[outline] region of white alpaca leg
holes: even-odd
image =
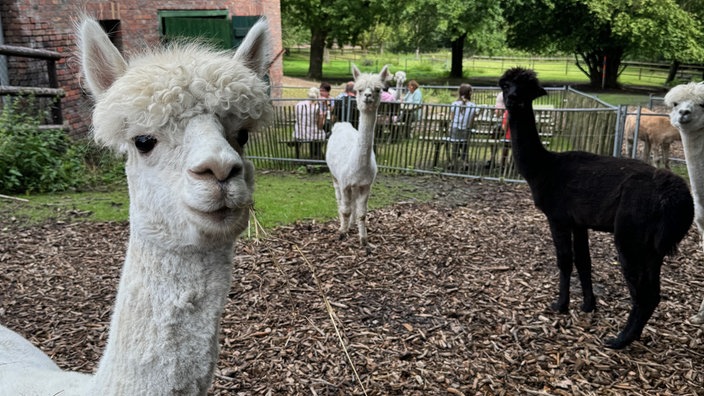
[[[355,202],[355,215],[358,229],[359,237],[360,242],[362,246],[367,246],[368,242],[367,232],[366,225],[366,219],[368,199],[370,194],[370,186],[365,186],[359,188],[359,193]]]
[[[350,225],[350,219],[352,210],[351,205],[350,188],[348,187],[344,189],[340,189],[340,199],[338,203],[338,210],[340,221],[340,225],[339,232],[341,238],[348,233]]]

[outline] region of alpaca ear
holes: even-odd
[[[539,86],[537,91],[536,94],[535,98],[536,98],[548,95],[546,90],[542,87]]]
[[[251,28],[240,45],[237,49],[233,59],[237,60],[241,62],[256,73],[258,77],[262,78],[267,74],[272,62],[272,46],[268,23],[266,19],[262,18]]]
[[[127,68],[127,63],[117,49],[110,41],[107,35],[96,21],[91,19],[84,19],[80,25],[78,31],[78,37],[83,73],[88,86],[89,91],[94,95],[98,95],[106,91],[118,78],[124,74]]]
[[[388,65],[385,65],[380,72],[380,74],[381,80],[385,82],[386,81],[391,79],[391,76],[388,70]]]
[[[352,63],[352,69],[351,69],[353,77],[356,80],[359,76],[361,73],[361,72],[354,63],[353,65]]]

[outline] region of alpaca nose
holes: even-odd
[[[230,158],[224,158],[211,158],[190,168],[189,171],[193,176],[199,179],[214,179],[221,183],[225,182],[241,173],[243,168],[243,163]]]
[[[195,117],[187,126],[187,144],[190,148],[188,172],[192,177],[203,180],[213,180],[223,183],[243,172],[244,164],[240,156],[224,137],[222,126],[209,117]]]

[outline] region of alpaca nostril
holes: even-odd
[[[234,163],[236,164],[222,164],[218,165],[214,164],[206,164],[190,169],[189,172],[195,177],[199,179],[214,179],[219,182],[224,182],[239,175],[243,171],[243,166],[240,164]]]
[[[233,166],[228,175],[226,180],[228,180],[238,176],[242,173],[243,169],[243,166],[239,164],[237,164]],[[225,180],[221,180],[219,181],[223,181]]]

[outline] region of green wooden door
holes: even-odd
[[[167,40],[179,37],[196,37],[212,43],[219,48],[226,49],[232,48],[233,42],[229,21],[227,19],[215,18],[179,17],[168,17],[164,19],[164,34]]]

